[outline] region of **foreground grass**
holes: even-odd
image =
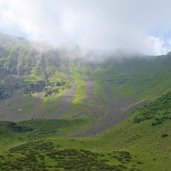
[[[25,121],[17,124],[13,124],[6,122],[1,123],[0,132],[1,136],[0,143],[1,154],[0,155],[1,159],[0,168],[6,170],[28,170],[31,166],[32,170],[40,168],[46,170],[73,170],[75,171],[80,170],[105,171],[109,170],[124,171],[134,171],[138,170],[145,171],[168,171],[171,167],[170,161],[171,161],[170,145],[171,139],[171,121],[170,117],[171,109],[171,94],[169,91],[168,93],[150,103],[142,108],[136,110],[128,119],[114,127],[114,128],[106,132],[95,137],[76,137],[77,130],[86,130],[87,121],[81,120],[45,120]],[[162,121],[155,124],[158,119],[155,118],[160,118],[159,120]]]

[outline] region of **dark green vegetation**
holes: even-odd
[[[63,171],[68,170],[79,171],[106,171],[110,170],[117,171],[168,171],[171,167],[171,146],[170,148],[171,137],[171,54],[155,57],[137,57],[135,56],[125,59],[109,57],[103,61],[98,63],[93,63],[84,59],[80,58],[81,54],[78,48],[72,50],[60,49],[55,49],[39,50],[33,47],[25,40],[5,35],[0,35],[0,145],[0,170],[50,170]]]
[[[162,96],[153,102],[152,102],[149,104],[144,106],[144,108],[138,109],[134,112],[140,113],[134,118],[134,123],[139,123],[146,120],[150,120],[154,121],[152,123],[153,126],[160,124],[161,124],[165,121],[169,119],[171,120],[171,92],[168,92],[168,93]]]
[[[55,135],[56,136],[69,136],[73,134],[74,133],[80,132],[85,126],[87,122],[83,120],[75,119],[77,120],[32,120],[19,122],[17,123],[5,121],[1,121],[0,128],[0,132],[1,136],[5,136],[13,134],[20,135],[20,133],[24,133],[25,134],[21,134],[28,139],[32,139],[33,138],[35,139],[40,138],[46,135],[49,136]],[[76,129],[79,127],[79,130]]]
[[[28,143],[9,149],[5,155],[0,156],[1,159],[0,164],[0,169],[5,170],[41,170],[39,171],[46,170],[58,170],[77,171],[75,170],[81,171],[88,170],[97,171],[102,170],[107,171],[105,170],[118,171],[126,170],[133,171],[139,171],[135,167],[140,162],[132,158],[129,152],[123,151],[114,151],[110,153],[105,154],[101,153],[94,153],[86,150],[76,149],[61,149],[60,145],[54,146],[52,142],[34,141],[29,143]],[[134,164],[135,166],[131,168],[127,167],[128,162]],[[116,163],[116,165],[113,164]]]

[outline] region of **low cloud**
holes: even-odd
[[[91,49],[114,50],[122,50],[155,55],[167,53],[170,49],[170,45],[171,35],[169,34],[171,30],[171,25],[170,20],[171,12],[170,8],[171,4],[170,0],[126,0],[51,0],[0,0],[0,30],[7,33],[27,36],[25,37],[36,41],[45,42],[54,46],[60,46],[64,44],[77,44],[82,47]],[[170,36],[167,40],[164,35]]]

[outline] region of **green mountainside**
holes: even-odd
[[[108,56],[104,56],[104,60],[98,62],[87,60],[85,55],[83,56],[78,47],[69,50],[65,48],[53,49],[40,49],[33,46],[27,40],[6,35],[0,33],[0,170],[25,170],[88,171],[168,171],[171,167],[171,150],[170,146],[171,138],[171,76],[171,54],[153,57],[147,56],[134,56],[125,58],[120,57],[115,54]]]

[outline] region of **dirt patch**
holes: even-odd
[[[74,96],[76,89],[74,85],[72,88],[68,89],[66,93],[65,93],[60,97],[56,100],[55,104],[50,104],[52,105],[50,109],[50,105],[44,112],[45,113],[44,117],[44,118],[51,119],[56,119],[60,117],[62,115],[67,111],[70,110]],[[56,105],[56,107],[50,114],[49,111],[49,109],[50,111],[52,107],[53,110],[53,106],[54,108]],[[48,116],[46,113],[49,113]]]
[[[95,116],[100,116],[101,118],[101,120],[93,125],[92,127],[87,130],[81,135],[86,136],[96,135],[96,134],[107,130],[111,128],[115,125],[127,118],[132,111],[143,104],[143,102],[136,103],[136,102],[135,98],[134,100],[128,99],[130,100],[123,99],[113,100],[112,95],[112,89],[110,85],[109,85],[107,81],[104,82],[105,88],[104,87],[105,98],[96,97],[93,92],[93,84],[92,80],[88,80],[87,83],[88,94],[86,99],[85,100],[86,105],[92,99],[94,99],[95,103],[92,106],[88,105],[88,107],[91,107],[94,112]],[[99,106],[103,106],[103,107],[99,109]],[[125,112],[124,109],[127,109]]]
[[[0,120],[11,121],[15,121],[28,120],[34,118],[36,118],[37,110],[37,106],[39,106],[42,102],[43,101],[39,98],[34,98],[26,96],[19,92],[15,92],[15,93],[11,98],[4,100],[0,101]]]
[[[0,120],[3,121],[20,121],[32,119],[56,119],[58,118],[68,110],[70,109],[72,100],[74,96],[75,91],[75,87],[72,87],[65,93],[55,101],[53,101],[48,104],[47,104],[45,108],[42,108],[41,105],[43,104],[43,100],[40,99],[42,98],[34,97],[28,97],[19,92],[16,92],[11,98],[4,100],[0,101]]]

